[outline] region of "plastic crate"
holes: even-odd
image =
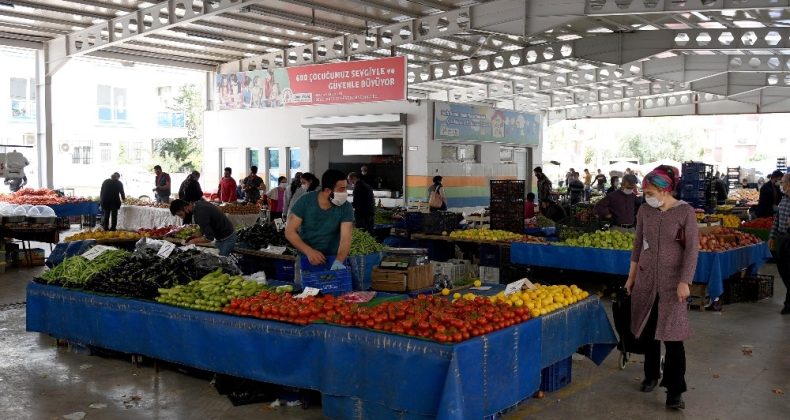
[[[480,245],[479,262],[479,266],[492,267],[500,267],[500,247],[495,245],[484,245]]]
[[[490,196],[492,201],[516,199],[524,199],[526,190],[524,185],[526,185],[524,180],[490,180]]]
[[[540,390],[547,392],[555,392],[570,384],[572,379],[572,357],[569,357],[541,370],[541,383]]]
[[[758,274],[757,275],[740,278],[735,278],[730,281],[729,296],[729,303],[746,302],[754,302],[774,296],[774,276]]]
[[[280,260],[275,261],[275,273],[276,280],[288,282],[293,282],[295,278],[295,266],[294,262],[290,261]]]
[[[459,216],[455,213],[449,212],[442,212],[438,211],[429,214],[425,214],[423,218],[423,224],[422,229],[424,233],[438,235],[451,232],[458,227]]]
[[[418,212],[407,212],[405,220],[405,228],[412,232],[417,232],[422,231],[423,227],[423,223],[425,214]]]
[[[334,257],[328,257],[325,264],[318,266],[312,266],[306,257],[301,257],[301,266],[302,286],[316,288],[325,294],[338,295],[352,291],[352,279],[351,270],[347,268],[339,270],[331,270],[332,263],[334,262]]]

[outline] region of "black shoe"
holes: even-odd
[[[685,404],[682,398],[682,394],[678,394],[674,395],[670,394],[667,394],[666,407],[671,409],[680,410],[685,409]]]
[[[780,313],[782,315],[786,315],[790,314],[790,305],[785,305]]]
[[[652,392],[658,385],[658,380],[652,379],[654,380],[652,380],[644,379],[641,384],[640,391],[646,393]]]

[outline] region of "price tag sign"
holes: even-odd
[[[505,291],[505,295],[510,295],[517,292],[521,290],[527,280],[526,279],[522,279],[507,285]]]
[[[264,251],[272,254],[281,255],[286,251],[286,247],[282,246],[273,246],[269,245]]]
[[[115,249],[115,248],[102,245],[97,245],[82,254],[83,257],[91,261],[93,260],[105,252],[111,250]]]
[[[526,278],[523,278],[525,279],[521,279],[525,282],[524,285],[527,289],[531,290],[535,290],[536,288],[536,287],[531,281]]]
[[[479,287],[474,287],[470,288],[470,290],[485,291],[487,291],[491,289],[493,287],[489,286],[481,286]]]
[[[294,297],[300,299],[310,296],[317,296],[320,291],[320,289],[309,287],[307,287],[298,295]]]
[[[175,244],[169,242],[165,242],[162,246],[157,254],[158,256],[162,258],[166,258],[170,256],[174,250],[175,250],[176,246]]]
[[[274,221],[276,228],[278,232],[283,230],[285,226],[285,224],[281,218],[275,218]]]

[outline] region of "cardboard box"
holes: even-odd
[[[421,266],[410,267],[406,270],[401,270],[383,269],[379,267],[373,268],[372,275],[372,290],[383,291],[401,292],[425,289],[433,285],[433,269],[431,265],[423,265]]]

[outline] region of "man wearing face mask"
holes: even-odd
[[[605,197],[596,204],[595,209],[599,217],[610,220],[612,225],[627,227],[633,227],[640,202],[638,198],[633,192],[635,186],[637,181],[635,176],[630,174],[623,177],[622,188],[612,192]]]
[[[347,201],[347,183],[345,174],[338,170],[330,169],[323,174],[321,181],[321,190],[304,194],[300,199],[293,204],[287,223],[285,235],[289,242],[314,265],[327,263],[327,256],[336,256],[331,269],[340,269],[344,268],[343,262],[347,257],[350,250],[354,219],[352,206]],[[301,267],[296,267],[298,274]],[[301,259],[297,259],[298,266]]]

